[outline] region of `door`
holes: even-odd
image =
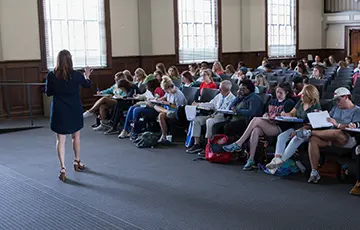
[[[358,62],[360,59],[360,30],[351,30],[350,33],[350,56],[352,56],[353,60],[354,64],[355,62],[355,67],[357,66]]]

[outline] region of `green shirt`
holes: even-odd
[[[303,103],[300,99],[296,105],[295,104],[296,113],[296,117],[299,118],[306,120],[307,120],[307,114],[313,112],[315,112],[317,110],[321,110],[321,107],[319,103],[314,104],[306,110],[304,110]]]

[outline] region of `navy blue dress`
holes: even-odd
[[[53,71],[52,71],[47,74],[46,81],[46,92],[47,96],[53,96],[50,113],[50,126],[51,130],[58,134],[72,134],[82,129],[84,125],[83,116],[83,109],[81,100],[80,95],[80,86],[87,88],[91,87],[91,81],[86,79],[83,74],[77,71],[74,71],[69,74],[68,80],[61,80],[57,79]]]

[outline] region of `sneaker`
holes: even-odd
[[[280,168],[280,167],[284,162],[281,158],[277,157],[274,157],[269,164],[266,165],[266,168],[270,169],[279,168]]]
[[[356,155],[360,155],[360,145],[356,147],[355,152]]]
[[[171,142],[166,139],[161,138],[161,139],[158,140],[159,145],[160,144],[167,145],[171,145]]]
[[[256,164],[255,161],[250,158],[248,158],[247,162],[243,168],[244,171],[249,171],[255,168],[256,168]]]
[[[119,134],[119,131],[112,128],[111,128],[107,131],[103,133],[106,135],[110,135]]]
[[[100,131],[104,132],[108,130],[109,130],[109,128],[104,126],[101,124],[100,125],[94,128],[93,127],[93,131]]]
[[[112,122],[109,120],[101,120],[100,122],[102,125],[111,127],[112,126]]]
[[[205,150],[201,150],[201,151],[197,153],[199,157],[205,157]]]
[[[350,194],[353,195],[360,196],[360,181],[357,181],[357,182],[353,188],[351,189]]]
[[[202,149],[200,145],[201,144],[196,144],[194,145],[190,148],[186,150],[187,153],[194,154],[202,151]]]
[[[310,138],[312,133],[311,130],[301,129],[303,130],[297,130],[296,132],[296,136],[299,138],[305,139]]]
[[[124,129],[123,129],[118,137],[118,138],[122,139],[127,138],[129,137],[129,133]]]
[[[317,184],[318,182],[321,178],[319,174],[320,173],[313,173],[313,171],[310,175],[309,180],[308,178],[308,183],[312,183]]]
[[[83,113],[83,118],[88,118],[94,116],[94,113],[92,113],[88,111],[87,111]]]
[[[232,153],[232,152],[236,152],[241,151],[241,146],[240,146],[235,142],[233,143],[232,144],[223,146],[224,151]]]

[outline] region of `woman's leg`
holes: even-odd
[[[76,132],[77,133],[72,134],[72,143],[75,157],[74,160],[79,161],[80,161],[80,130]]]
[[[279,135],[278,136],[276,145],[275,156],[270,163],[265,166],[269,169],[272,169],[280,167],[284,162],[282,159],[282,157],[285,151],[287,142],[290,140],[290,136],[294,131],[295,130],[291,128],[283,132]]]
[[[100,117],[102,121],[106,120],[108,112],[108,108],[106,104],[102,104],[99,108],[99,111]]]
[[[167,131],[166,117],[166,113],[163,113],[163,112],[159,114],[159,121],[162,133],[162,137],[161,135],[160,140],[164,140],[166,139]]]
[[[101,105],[105,104],[106,105],[109,107],[110,107],[116,104],[116,100],[106,97],[103,97],[101,98],[95,102],[95,103],[92,108],[88,110],[90,113],[94,113],[99,109]]]
[[[263,131],[265,135],[270,136],[274,136],[278,135],[279,130],[277,125],[269,123],[268,121],[261,118],[253,118],[249,124],[241,137],[236,143],[237,144],[240,146],[252,135],[252,131],[257,127],[258,127]]]
[[[58,134],[57,133],[56,149],[57,147],[58,158],[60,162],[60,168],[65,168],[65,164],[64,160],[65,156],[65,149],[66,135]]]
[[[250,152],[249,152],[251,160],[252,159],[254,159],[254,157],[258,143],[259,139],[259,136],[263,135],[270,136],[275,136],[279,134],[279,127],[274,124],[269,124],[271,123],[264,121],[268,124],[263,123],[262,125],[256,126],[255,127],[252,132],[250,138]]]
[[[295,153],[299,146],[303,143],[308,141],[308,139],[304,138],[300,138],[296,136],[294,136],[289,143],[284,151],[282,156],[281,158],[284,162],[292,157]]]
[[[130,124],[134,119],[134,117],[135,111],[137,107],[138,106],[134,105],[130,107],[127,113],[127,115],[125,121],[124,130],[128,132],[132,131],[131,130]]]

